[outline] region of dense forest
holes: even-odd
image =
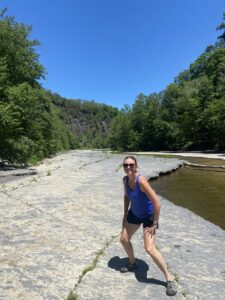
[[[138,95],[132,107],[126,106],[121,110],[103,104],[77,99],[66,99],[57,94],[42,88],[40,82],[45,76],[45,69],[39,62],[39,57],[36,49],[40,43],[36,40],[30,40],[31,27],[17,23],[13,17],[6,16],[6,9],[0,12],[0,157],[1,161],[21,163],[34,163],[60,151],[79,148],[109,148],[120,151],[157,150],[206,150],[225,151],[225,25],[223,21],[217,28],[221,33],[214,45],[210,45],[190,66],[187,70],[182,71],[169,86],[159,93],[154,93],[147,96],[143,94]]]
[[[3,10],[0,14],[0,158],[10,162],[25,163],[30,162],[34,163],[61,150],[70,149],[76,146],[76,140],[70,132],[59,116],[59,112],[52,103],[48,93],[39,85],[39,79],[44,78],[45,72],[44,67],[39,63],[36,48],[40,43],[35,40],[29,40],[29,35],[32,27],[18,24],[13,17],[5,16],[6,10]]]
[[[79,148],[96,147],[94,148],[109,147],[106,142],[111,120],[118,113],[118,109],[106,105],[98,104],[92,101],[70,100],[65,99],[59,95],[53,93],[42,88],[39,82],[45,75],[45,69],[39,62],[39,58],[36,49],[39,44],[38,40],[30,40],[31,27],[16,22],[14,17],[6,16],[6,8],[0,14],[0,158],[2,162],[6,161],[16,163],[35,163],[60,151]]]

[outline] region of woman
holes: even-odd
[[[160,210],[160,201],[156,194],[145,177],[139,174],[137,170],[137,161],[135,157],[131,156],[128,156],[124,159],[123,164],[124,170],[127,175],[123,177],[124,191],[124,210],[123,225],[120,240],[129,258],[129,264],[126,266],[121,268],[121,272],[125,272],[134,271],[137,267],[136,261],[131,241],[132,236],[143,223],[144,235],[144,245],[147,252],[164,274],[167,282],[167,286],[166,295],[172,296],[176,294],[176,284],[173,275],[168,270],[165,262],[160,252],[155,246],[155,242],[156,230],[158,229],[158,225]]]

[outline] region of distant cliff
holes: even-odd
[[[97,103],[94,101],[81,100],[79,99],[69,100],[64,98],[57,94],[50,93],[52,100],[53,104],[59,109],[62,120],[67,124],[71,131],[76,137],[78,141],[79,147],[84,148],[88,148],[92,147],[99,148],[103,148],[108,147],[108,134],[110,127],[111,122],[114,117],[119,113],[118,109],[108,105],[104,104]]]

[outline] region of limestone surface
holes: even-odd
[[[98,151],[80,151],[69,152],[46,160],[36,168],[33,176],[19,176],[16,181],[4,179],[0,186],[0,300],[28,299],[37,300],[67,299],[70,292],[79,299],[109,300],[166,299],[165,290],[165,280],[162,274],[145,252],[143,248],[142,229],[138,231],[133,240],[135,252],[139,267],[135,273],[121,274],[118,269],[128,260],[119,242],[123,212],[122,162],[125,155],[114,154]],[[186,209],[176,206],[165,199],[161,198],[160,228],[157,233],[157,245],[165,258],[171,271],[175,274],[178,281],[178,292],[174,299],[224,299],[225,291],[225,232],[218,227],[202,219]],[[179,159],[158,158],[146,156],[138,156],[140,173],[149,178],[177,169],[182,163]]]

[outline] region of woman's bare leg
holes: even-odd
[[[151,256],[153,260],[160,269],[164,274],[167,281],[173,280],[174,278],[174,276],[169,272],[166,264],[162,255],[159,250],[155,247],[155,234],[152,235],[144,232],[144,243],[145,249],[150,256]]]
[[[131,224],[126,221],[122,230],[120,238],[120,242],[121,242],[129,258],[130,263],[132,264],[135,262],[135,258],[133,248],[131,241],[130,241],[135,232],[137,231],[140,226],[138,223],[138,225],[134,224]]]

